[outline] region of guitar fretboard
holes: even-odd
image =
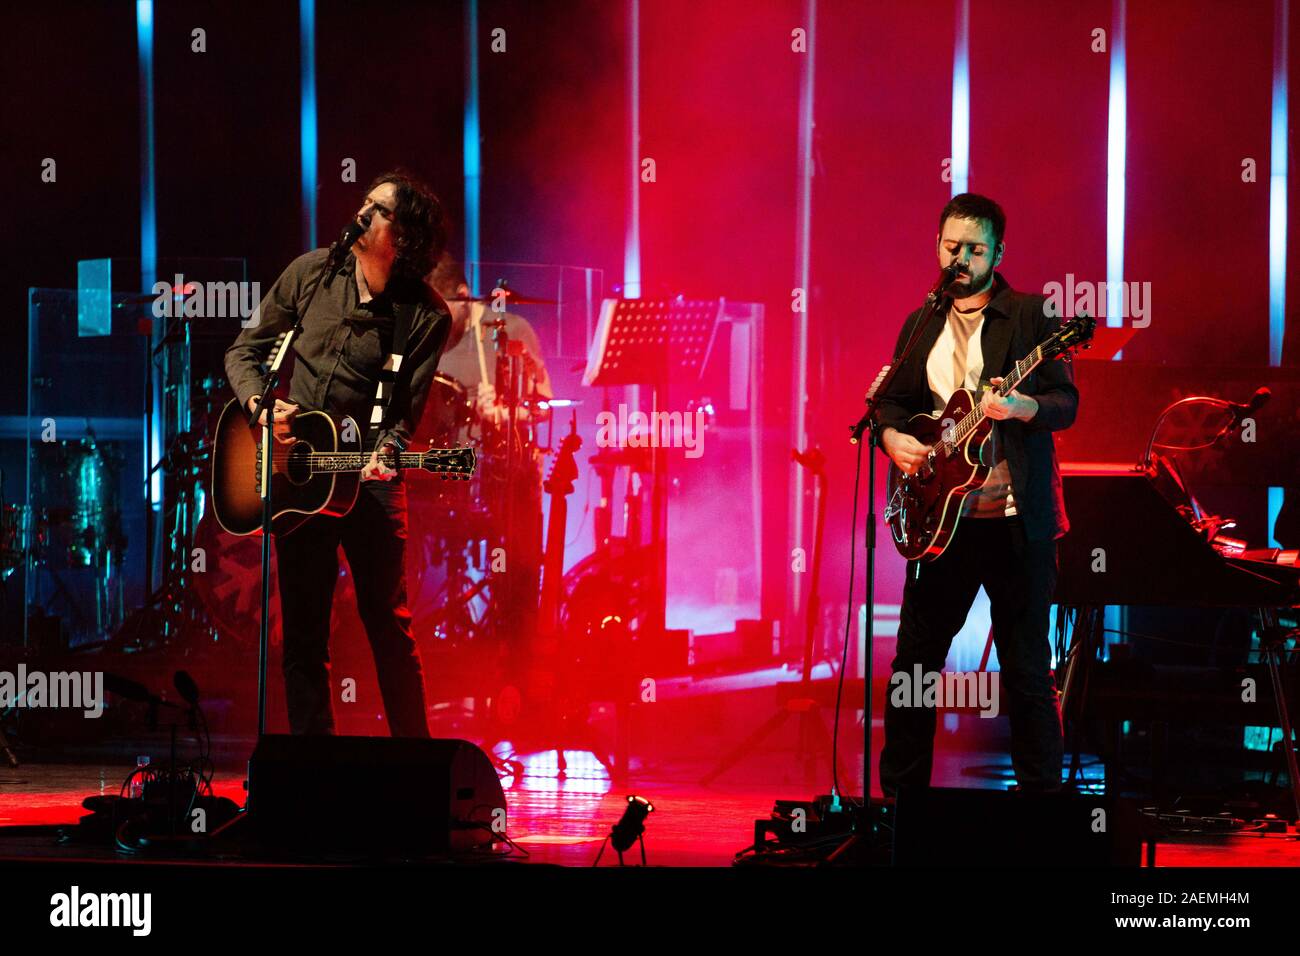
[[[942,454],[948,457],[954,454],[963,441],[974,432],[984,420],[985,416],[981,404],[977,405],[949,430],[943,433]],[[1043,359],[1042,347],[1038,346],[1016,363],[1012,370],[994,390],[1000,396],[1005,397],[1021,383]]]
[[[462,448],[458,449],[434,449],[420,453],[416,452],[378,455],[378,460],[387,467],[405,470],[421,470],[443,475],[466,476],[472,474],[476,463],[472,450]],[[312,474],[356,472],[363,470],[370,460],[370,453],[348,452],[313,452],[304,454],[286,456],[286,460],[306,462]],[[262,453],[260,445],[257,452],[257,458],[259,473],[261,468]],[[280,452],[276,453],[276,462],[281,461]]]
[[[359,471],[369,462],[370,455],[359,453],[338,453],[314,452],[310,454],[311,470],[316,473],[323,473]],[[388,468],[418,469],[423,467],[423,456],[419,453],[402,453],[398,455],[389,454],[378,456],[378,460]]]

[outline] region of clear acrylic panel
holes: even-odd
[[[149,311],[141,296],[112,294],[110,334],[83,335],[78,313],[78,293],[71,290],[31,289],[28,301],[29,336],[25,491],[22,506],[26,642],[53,640],[75,646],[102,639],[122,621],[127,608],[141,602],[143,577],[145,444],[143,432],[149,328],[139,322]]]
[[[199,384],[215,391],[216,383],[196,383],[190,357],[209,340],[227,344],[239,330],[240,315],[184,316],[173,287],[217,289],[246,283],[243,259],[160,259],[156,273],[166,292],[120,290],[142,281],[138,260],[104,259],[78,262],[78,290],[30,289],[28,301],[28,387],[24,425],[26,458],[21,501],[5,519],[16,528],[14,554],[5,558],[23,578],[24,643],[73,648],[111,638],[132,611],[148,603],[164,563],[163,529],[176,521],[173,468],[176,448],[187,445],[196,424],[192,399]]]
[[[604,271],[592,267],[496,262],[468,262],[465,267],[471,290],[485,296],[503,279],[513,292],[533,298],[549,300],[549,304],[511,304],[509,309],[527,319],[539,336],[546,359],[585,360],[604,293]]]

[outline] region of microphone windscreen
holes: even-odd
[[[197,704],[200,695],[197,685],[187,671],[181,670],[174,674],[174,686],[186,702],[192,705]]]

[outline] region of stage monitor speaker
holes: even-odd
[[[993,790],[931,788],[900,791],[897,799],[893,863],[902,866],[989,867],[1042,866],[1138,866],[1141,859],[1140,817],[1132,800],[1070,793],[1040,794]]]
[[[322,854],[363,852],[378,855],[428,856],[458,852],[492,842],[494,825],[503,831],[506,803],[497,773],[487,755],[478,747],[464,740],[374,737],[265,735],[258,744],[249,763],[248,819],[258,839],[269,845]]]

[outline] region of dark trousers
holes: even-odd
[[[942,671],[953,638],[962,627],[981,584],[990,598],[993,636],[999,662],[1001,687],[1006,691],[1011,728],[1011,757],[1017,781],[1023,789],[1053,789],[1060,786],[1063,750],[1062,730],[1056,691],[1050,669],[1049,610],[1058,570],[1055,541],[1027,541],[1020,518],[962,519],[947,551],[930,563],[908,563],[893,672],[911,675],[917,663],[925,674]],[[879,766],[883,792],[894,795],[900,787],[924,787],[930,785],[936,717],[934,707],[894,707],[891,694],[886,697],[884,717],[885,743]]]
[[[404,482],[363,481],[355,507],[343,518],[315,516],[288,535],[275,538],[283,636],[283,669],[290,727],[292,734],[330,734],[335,732],[328,650],[334,589],[339,574],[338,547],[342,545],[354,583],[359,613],[373,652],[381,694],[392,736],[429,737],[421,660],[412,634],[405,579],[407,514]]]

